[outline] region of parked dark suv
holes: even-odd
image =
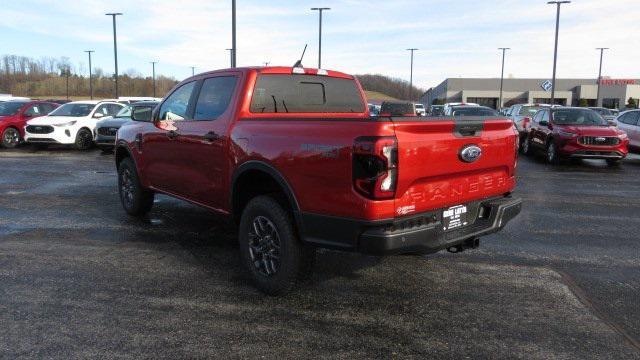
[[[531,154],[537,151],[544,152],[549,163],[556,164],[563,158],[605,159],[609,165],[617,165],[627,156],[629,139],[625,133],[611,126],[596,112],[587,108],[560,107],[556,108],[545,108],[538,111],[533,118],[530,131],[522,146],[523,153]]]

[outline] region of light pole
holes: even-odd
[[[602,75],[602,70],[603,56],[604,50],[608,50],[610,48],[596,48],[596,50],[600,50],[600,56],[599,71],[597,81],[597,93],[596,106],[601,107],[602,103],[600,99],[600,84]]]
[[[227,48],[226,50],[230,52],[230,59],[232,69],[234,66],[235,68],[234,61],[234,54],[235,52],[233,48]]]
[[[195,74],[195,67],[193,66],[191,66],[192,74],[193,77]]]
[[[156,95],[156,87],[155,70],[155,64],[159,63],[157,61],[153,61],[149,63],[153,64],[152,65],[152,76],[153,92],[153,96],[155,99]]]
[[[236,1],[232,0],[232,39],[231,60],[231,68],[235,68],[236,66],[236,48],[237,50],[236,43]]]
[[[115,72],[115,97],[117,100],[118,96],[118,70],[117,49],[117,45],[116,24],[116,16],[123,15],[122,13],[107,13],[104,15],[111,16],[112,16],[113,26],[113,34],[114,50]]]
[[[499,102],[497,107],[497,111],[501,109],[503,105],[503,84],[504,74],[505,54],[506,50],[510,50],[510,48],[497,48],[502,51],[502,65],[501,70],[500,89]]]
[[[410,51],[411,55],[410,76],[409,95],[409,100],[413,100],[412,95],[413,85],[412,87],[413,79],[413,70],[414,56],[414,52],[418,50],[420,50],[416,48],[410,48],[405,50]]]
[[[265,62],[263,63],[265,67],[269,66],[270,62]]]
[[[93,100],[93,96],[92,77],[92,66],[91,53],[96,52],[93,50],[87,50],[83,52],[85,52],[88,54],[89,68],[89,81],[90,95],[90,99]]]
[[[66,99],[69,100],[69,84],[70,70],[70,66],[68,65],[66,65],[62,67],[61,71],[61,75],[66,77]]]
[[[322,69],[321,65],[322,43],[322,27],[323,11],[327,10],[331,10],[331,8],[325,7],[315,7],[310,9],[313,11],[318,11],[319,13],[319,33],[318,54],[318,69]]]
[[[553,64],[552,90],[551,88],[551,105],[555,104],[555,94],[556,72],[557,58],[558,40],[559,24],[560,12],[560,8],[562,4],[567,4],[572,1],[548,1],[547,4],[555,4],[557,7],[556,23],[555,36],[554,57]]]

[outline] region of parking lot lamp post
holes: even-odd
[[[112,16],[113,26],[113,33],[114,51],[115,73],[114,72],[115,86],[115,97],[117,100],[118,96],[118,69],[117,50],[117,46],[116,25],[116,16],[123,15],[122,13],[108,13],[104,15]]]
[[[92,77],[92,66],[91,53],[96,52],[93,50],[87,50],[84,52],[88,53],[89,67],[89,83],[90,95],[90,99],[93,100],[93,96]]]
[[[553,105],[555,101],[555,94],[556,72],[557,56],[558,42],[559,22],[560,12],[560,8],[562,4],[567,4],[572,1],[548,1],[547,4],[556,4],[557,8],[556,22],[555,35],[554,58],[553,63],[552,90],[551,88],[551,105]]]
[[[193,66],[191,66],[192,74],[193,77],[195,74],[195,67]]]
[[[414,56],[414,52],[418,50],[420,50],[416,48],[410,48],[405,50],[410,51],[411,55],[410,56],[411,60],[410,61],[410,76],[409,93],[408,98],[409,96],[409,100],[413,100],[412,94],[413,86],[413,72]]]
[[[237,63],[236,62],[236,1],[232,0],[232,38],[231,59],[231,68],[235,68]]]
[[[501,109],[503,105],[503,86],[504,74],[505,54],[506,50],[510,50],[510,48],[497,48],[502,51],[502,59],[501,76],[500,83],[499,102],[497,107],[497,111]]]
[[[602,75],[602,70],[603,56],[604,50],[608,50],[610,48],[596,48],[596,50],[600,50],[600,56],[599,71],[597,81],[597,91],[596,106],[600,107],[601,105],[602,107],[602,102],[600,99],[600,84]]]
[[[156,95],[156,86],[155,69],[155,64],[159,62],[155,61],[153,61],[149,63],[153,64],[152,65],[152,76],[153,92],[153,96],[155,99]]]
[[[232,69],[234,66],[235,68],[234,63],[234,49],[232,48],[228,48],[225,50],[229,51],[230,55],[230,61]]]
[[[319,13],[319,32],[318,53],[318,69],[322,69],[321,65],[322,43],[322,27],[323,11],[327,10],[331,10],[331,8],[325,7],[315,7],[310,9],[313,11],[318,11]]]

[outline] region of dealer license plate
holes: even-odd
[[[443,211],[442,219],[443,230],[446,231],[457,229],[468,225],[467,214],[467,207],[464,205],[459,205],[457,206],[451,207]]]

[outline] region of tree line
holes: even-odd
[[[45,57],[38,59],[14,55],[3,55],[0,59],[0,93],[7,93],[15,96],[34,97],[66,97],[67,93],[71,97],[90,97],[88,70],[82,65],[76,66],[66,57],[57,58]],[[153,96],[153,82],[151,76],[144,76],[134,69],[129,69],[118,76],[119,96]],[[92,72],[93,95],[97,98],[108,98],[114,96],[115,83],[113,74],[107,74],[101,68],[93,67]],[[156,79],[156,96],[161,97],[177,83],[176,79],[160,75]]]
[[[401,79],[388,77],[388,76],[377,74],[364,74],[362,75],[356,75],[364,90],[372,91],[376,91],[398,99],[411,100],[416,100],[420,98],[425,91],[413,85],[410,91],[409,88],[410,85],[408,81]]]

